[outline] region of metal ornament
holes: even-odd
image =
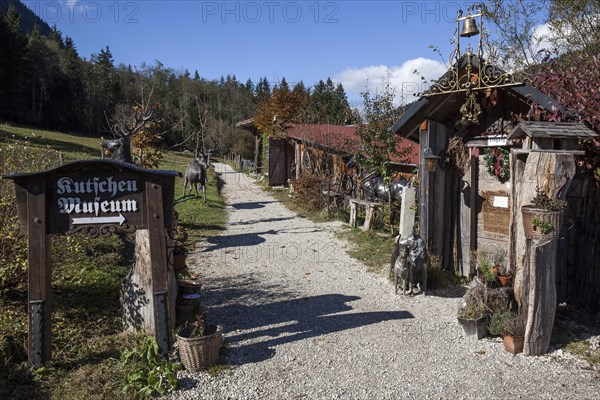
[[[478,118],[481,113],[481,107],[474,92],[491,90],[497,88],[518,86],[524,83],[516,81],[513,75],[497,67],[484,59],[484,54],[489,54],[491,48],[488,40],[489,34],[485,29],[483,22],[483,16],[486,6],[480,3],[469,6],[465,16],[460,9],[457,14],[455,33],[451,43],[456,45],[449,58],[450,69],[438,80],[434,82],[426,92],[418,94],[421,96],[428,97],[442,94],[459,93],[466,93],[466,100],[461,109],[463,126],[478,123]],[[479,34],[479,40],[477,48],[474,52],[469,44],[464,54],[461,52],[460,37],[468,38]],[[476,18],[479,18],[479,24],[481,31],[477,28]],[[460,30],[460,21],[464,21],[462,30]]]
[[[463,29],[461,32],[460,37],[469,37],[474,36],[480,33],[477,27],[476,21],[473,17],[469,16],[464,20]]]

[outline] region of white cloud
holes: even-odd
[[[532,33],[532,41],[534,53],[536,53],[541,50],[552,51],[553,45],[551,42],[551,38],[555,37],[555,35],[552,31],[548,23],[544,23],[535,27]]]
[[[399,66],[392,66],[376,65],[359,68],[348,68],[334,75],[333,80],[342,84],[344,87],[351,103],[358,100],[361,93],[368,89],[373,94],[382,89],[385,81],[389,77],[390,86],[395,90],[396,100],[397,103],[409,103],[417,99],[414,95],[427,89],[427,82],[440,77],[448,69],[443,64],[435,60],[419,57],[405,62]],[[421,76],[425,77],[425,81],[421,80]],[[417,70],[418,74],[413,73]]]

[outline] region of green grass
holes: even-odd
[[[367,270],[371,272],[382,273],[387,273],[389,269],[393,247],[393,240],[390,236],[378,234],[374,231],[370,231],[364,232],[357,228],[352,228],[348,226],[341,231],[337,233],[337,236],[353,244],[353,248],[347,252],[350,256],[360,261],[367,266]]]
[[[0,399],[127,399],[133,396],[121,391],[127,375],[131,373],[131,366],[125,365],[120,359],[122,352],[136,346],[139,341],[138,335],[122,333],[122,327],[119,294],[122,280],[129,271],[132,260],[124,249],[124,243],[116,234],[109,238],[92,239],[76,236],[53,238],[52,277],[53,303],[53,360],[41,369],[35,370],[28,367],[26,350],[27,332],[26,291],[14,291],[5,296],[0,296]],[[218,176],[211,169],[208,176],[207,204],[203,204],[202,197],[189,196],[182,200],[183,178],[176,178],[175,197],[180,223],[188,234],[188,243],[191,247],[197,239],[218,234],[224,228],[227,218],[220,191],[222,185]],[[63,154],[65,162],[100,158],[100,138],[37,130],[0,124],[0,148],[16,142],[45,149],[49,146]],[[191,157],[173,152],[165,152],[165,157],[159,169],[183,172]]]

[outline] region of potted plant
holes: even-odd
[[[489,332],[494,335],[502,336],[504,347],[506,351],[512,354],[517,354],[523,351],[525,331],[525,322],[524,317],[518,314],[514,314],[509,311],[493,314],[490,320],[489,328]]]
[[[179,272],[183,271],[186,267],[186,260],[188,253],[187,248],[182,245],[175,245],[173,248],[173,268],[175,272]]]
[[[459,306],[458,315],[458,321],[462,327],[467,337],[472,340],[479,340],[487,335],[488,316],[489,310],[487,306],[488,288],[480,283],[469,288],[463,297],[462,301]]]
[[[479,275],[484,279],[488,286],[491,286],[492,283],[496,281],[496,276],[494,270],[494,264],[490,252],[479,249],[475,254],[477,262]]]
[[[544,190],[536,186],[536,196],[532,199],[531,204],[522,207],[523,226],[526,238],[530,239],[545,240],[549,240],[558,237],[563,211],[567,203],[563,200],[550,198]]]
[[[510,286],[509,285],[512,279],[512,274],[508,269],[508,267],[504,264],[499,264],[496,268],[496,276],[498,284],[502,287]]]
[[[177,345],[180,357],[183,364],[186,369],[191,372],[197,372],[206,369],[217,362],[219,358],[219,353],[222,341],[222,325],[210,325],[205,323],[205,314],[198,314],[193,322],[186,322],[184,326],[180,328],[177,334]]]

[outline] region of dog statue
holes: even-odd
[[[418,286],[421,293],[426,294],[427,276],[428,271],[426,250],[423,238],[413,233],[406,238],[402,240],[400,236],[397,237],[394,251],[392,255],[392,265],[394,276],[395,293],[398,294],[398,284],[402,285],[403,293],[405,296],[408,287],[408,294],[414,295],[413,289]]]

